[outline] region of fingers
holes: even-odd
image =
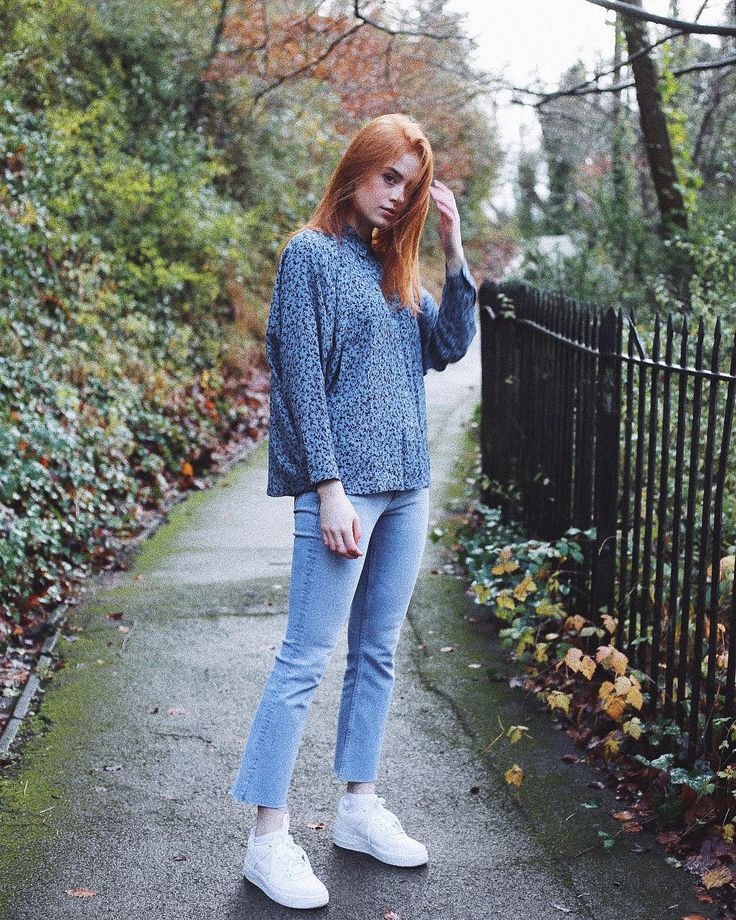
[[[450,218],[457,217],[459,213],[453,192],[445,186],[438,183],[437,187],[430,187],[430,193],[434,202],[442,214]]]
[[[357,558],[363,555],[357,544],[361,537],[361,530],[358,516],[352,504],[344,493],[320,496],[320,528],[325,546],[338,555],[348,558]]]
[[[329,549],[339,555],[349,558],[357,558],[363,554],[357,545],[361,536],[360,526],[355,517],[350,524],[343,528],[336,526],[322,528],[323,541]]]

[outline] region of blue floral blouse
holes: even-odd
[[[306,228],[290,238],[281,256],[267,324],[266,349],[271,370],[270,415],[267,494],[274,497],[300,494],[326,479],[340,478],[347,495],[423,487],[431,485],[424,382],[423,377],[430,368],[440,371],[464,356],[475,334],[477,288],[465,261],[457,273],[446,275],[440,307],[426,289],[421,288],[421,314],[415,318],[408,307],[399,308],[398,294],[387,300],[381,290],[382,266],[370,245],[347,223],[342,238]]]

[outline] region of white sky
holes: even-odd
[[[590,69],[603,57],[610,59],[614,44],[613,14],[584,0],[449,0],[447,8],[467,14],[466,31],[478,40],[476,66],[502,75],[509,82],[522,86],[528,85],[538,76],[551,88],[555,87],[558,76],[579,58]],[[507,207],[510,203],[510,183],[515,171],[515,155],[518,150],[522,130],[525,145],[537,146],[539,133],[533,109],[508,103],[508,94],[502,93],[495,98],[498,104],[498,125],[503,149],[509,153],[502,187],[495,200]],[[727,0],[710,0],[700,20],[704,23],[720,23]],[[679,0],[679,18],[687,19],[695,16],[703,0]],[[670,14],[670,0],[644,0],[644,8],[651,12],[664,15]]]

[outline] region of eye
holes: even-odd
[[[384,179],[388,182],[392,182],[392,183],[396,181],[396,177],[391,173],[385,173],[384,175]]]

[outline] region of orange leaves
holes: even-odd
[[[610,645],[608,646],[599,646],[596,653],[596,661],[606,669],[610,670],[619,675],[624,675],[628,662],[628,657]]]
[[[558,669],[563,664],[567,665],[572,671],[581,673],[590,681],[596,669],[596,665],[592,658],[584,653],[581,649],[574,647],[570,647],[565,656],[557,665]]]
[[[599,688],[599,697],[603,702],[603,707],[606,713],[616,721],[620,721],[625,715],[627,704],[638,710],[643,706],[643,697],[641,693],[639,681],[632,675],[628,677],[620,675],[615,682],[604,681]],[[628,733],[638,738],[641,733],[641,724],[633,724]]]

